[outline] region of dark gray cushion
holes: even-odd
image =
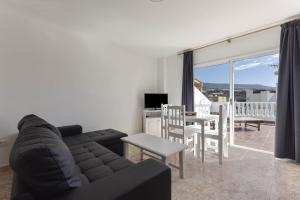
[[[33,114],[31,114],[24,117],[20,120],[18,124],[18,128],[20,132],[26,129],[26,128],[33,127],[43,127],[47,128],[52,131],[52,132],[56,134],[61,138],[62,138],[61,134],[58,128],[57,128],[43,119]]]
[[[87,134],[79,134],[77,135],[64,137],[62,138],[65,144],[69,147],[74,145],[78,145],[86,143],[93,142],[93,140],[92,140],[87,136],[85,135]]]
[[[119,131],[112,129],[106,129],[102,130],[99,130],[85,133],[86,137],[87,136],[92,140],[98,143],[103,145],[107,145],[115,143],[120,141],[120,138],[128,136],[128,135]]]
[[[90,138],[83,134],[75,136],[62,138],[69,148],[74,158],[76,164],[79,168],[82,174],[81,178],[90,182],[108,177],[119,171],[129,167],[133,165],[130,161],[112,152],[98,143],[87,140]]]
[[[40,127],[27,127],[20,132],[12,149],[10,159],[10,164],[15,173],[22,179],[39,198],[44,199],[57,193],[81,186],[81,180],[73,158],[71,152],[61,139],[48,128]]]

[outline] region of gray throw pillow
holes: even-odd
[[[10,159],[10,164],[15,173],[17,173],[19,178],[30,187],[32,191],[34,191],[35,195],[42,199],[45,199],[58,193],[64,191],[81,186],[81,181],[72,155],[69,149],[57,135],[52,133],[48,128],[42,127],[28,127],[19,134],[12,149]]]

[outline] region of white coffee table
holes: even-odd
[[[185,164],[185,150],[187,147],[187,145],[179,143],[168,141],[170,140],[160,138],[158,137],[143,133],[138,133],[140,134],[129,135],[131,136],[121,138],[121,139],[124,143],[124,155],[127,159],[128,155],[128,144],[134,145],[135,146],[141,149],[141,154],[142,156],[144,150],[156,155],[160,156],[162,158],[162,162],[168,165],[167,158],[168,157],[174,154],[179,153],[179,167],[170,164],[170,165],[179,169],[180,173],[180,178],[184,178]]]

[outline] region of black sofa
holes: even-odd
[[[159,162],[150,159],[136,164],[122,157],[123,153],[123,144],[120,139],[127,135],[112,129],[101,130],[82,134],[82,129],[80,125],[67,126],[58,128],[50,124],[44,120],[34,115],[29,115],[22,118],[18,125],[19,133],[10,155],[10,165],[14,172],[13,184],[11,195],[11,199],[16,200],[22,199],[23,200],[51,200],[109,200],[116,199],[133,200],[137,199],[142,200],[167,200],[171,199],[171,175],[170,168]]]

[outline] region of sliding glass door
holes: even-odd
[[[275,131],[277,88],[278,53],[272,54],[261,56],[256,56],[246,59],[241,59],[233,62],[234,72],[234,144],[240,146],[253,149],[271,152],[274,152],[274,141]]]
[[[194,94],[195,106],[195,111],[199,114],[213,114],[218,112],[219,105],[227,106],[228,114],[228,132],[231,146],[233,145],[244,148],[255,149],[264,151],[273,152],[274,144],[276,105],[277,72],[278,68],[278,53],[259,55],[246,58],[232,59],[225,63],[215,64],[210,64],[199,66],[195,66],[194,73],[194,82],[195,90]],[[207,146],[213,148],[213,146],[208,141]]]

